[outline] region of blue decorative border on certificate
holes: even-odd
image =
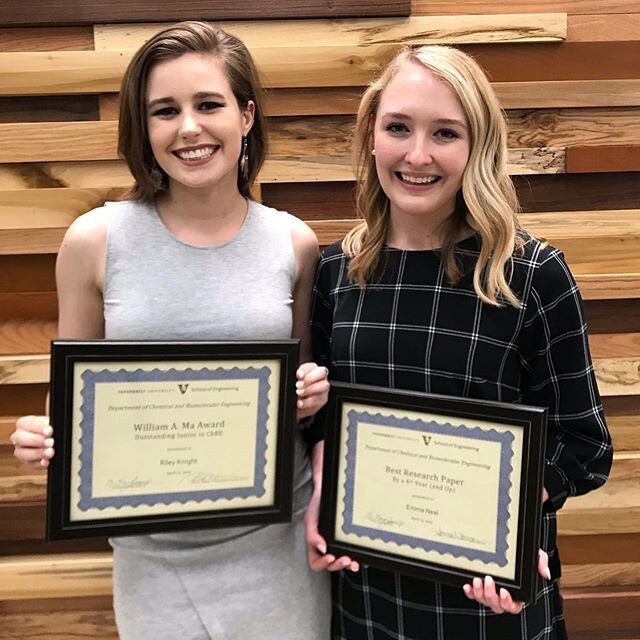
[[[360,412],[353,409],[348,412],[346,468],[345,493],[342,529],[344,533],[368,537],[373,540],[395,543],[442,554],[447,553],[457,557],[496,563],[500,567],[506,566],[508,561],[506,555],[508,548],[510,491],[512,484],[511,480],[514,436],[509,432],[499,432],[494,429],[487,430],[477,427],[455,426],[449,423],[441,423],[417,419],[399,418],[392,415],[371,414],[366,411]],[[495,553],[389,532],[354,524],[353,519],[357,438],[357,426],[359,422],[465,438],[495,442],[501,444],[498,498],[498,518],[496,536]]]
[[[148,370],[138,369],[133,371],[122,369],[117,371],[105,369],[100,371],[85,370],[81,374],[83,385],[81,393],[83,400],[81,407],[80,438],[79,500],[77,505],[80,510],[115,508],[131,506],[166,504],[208,500],[259,497],[265,494],[268,407],[271,369],[265,366],[260,368],[250,367],[243,369],[237,367],[195,370],[191,368],[162,370],[158,369]],[[259,384],[256,441],[256,453],[254,473],[254,485],[246,487],[138,495],[103,497],[93,497],[92,492],[95,403],[95,388],[97,383],[128,382],[167,382],[237,380],[257,379]]]

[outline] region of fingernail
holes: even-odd
[[[297,381],[296,384],[296,388],[299,389],[303,388],[304,387],[304,383],[301,381]]]
[[[551,575],[549,567],[546,567],[545,574],[547,579],[550,580],[551,580]]]
[[[53,432],[53,428],[50,426],[48,426],[43,429],[43,435],[46,437],[50,436]]]
[[[297,403],[297,408],[302,408],[303,406],[303,402],[299,400]]]
[[[481,579],[477,577],[476,576],[473,580],[473,586],[476,587],[480,587],[482,583]]]
[[[322,544],[318,544],[316,548],[322,555],[326,554],[327,548],[326,550],[326,545]]]
[[[44,458],[43,457],[40,461],[40,465],[44,467],[45,466],[46,466],[48,461]]]
[[[508,593],[505,588],[501,588],[499,593],[501,599],[506,599],[508,595]]]
[[[468,584],[464,584],[463,586],[463,590],[466,595],[470,595],[471,591],[471,586]]]
[[[489,586],[490,586],[493,584],[493,580],[491,576],[485,576],[485,584]]]
[[[54,442],[53,438],[46,438],[44,442],[44,447],[47,448],[52,448],[54,444]]]
[[[304,370],[301,368],[299,368],[296,373],[296,375],[299,379],[300,378],[304,377]]]
[[[46,450],[45,448],[44,455],[48,458],[54,457],[53,456],[54,453],[52,448],[47,448]]]

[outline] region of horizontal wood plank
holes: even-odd
[[[59,554],[48,556],[29,556],[18,558],[0,558],[0,601],[23,600],[61,597],[84,597],[108,595],[111,593],[111,578],[112,556],[110,552],[97,553]]]
[[[623,13],[632,13],[637,7],[635,0],[607,0],[606,5],[600,0],[520,0],[517,5],[518,11],[523,13],[549,11],[563,11],[571,15],[598,14],[605,12],[609,14]],[[504,11],[505,5],[502,0],[465,0],[461,3],[444,0],[412,0],[412,15],[456,15],[462,11],[469,14],[500,13]]]
[[[577,109],[513,110],[508,112],[509,126],[508,144],[512,149],[553,148],[569,146],[599,144],[636,145],[640,140],[640,107]],[[112,160],[117,158],[117,123],[113,121],[99,122],[0,124],[0,163],[31,163],[35,162]],[[346,116],[321,117],[312,116],[299,118],[273,118],[270,123],[270,143],[271,159],[332,156],[349,157],[351,150],[351,137],[354,117]],[[545,152],[540,152],[543,156],[539,165],[546,166]],[[563,163],[563,158],[553,161]]]
[[[627,562],[640,563],[640,534],[602,534],[587,536],[559,536],[558,542],[561,558],[564,566],[575,564],[579,565],[590,564],[605,565],[611,563],[622,563]]]
[[[0,384],[8,385],[11,384],[23,384],[46,383],[49,379],[49,355],[26,355],[21,357],[11,356],[0,356]]]
[[[562,574],[561,584],[562,588],[611,587],[635,586],[640,585],[640,562],[626,562],[599,564],[582,564],[578,565],[564,564]]]
[[[508,112],[509,128],[508,144],[512,147],[532,147],[555,146],[568,147],[582,145],[635,145],[640,143],[640,106],[627,108],[551,109],[527,111],[516,110]]]
[[[567,150],[566,159],[566,172],[573,173],[617,172],[640,171],[640,144],[623,146],[617,145],[574,146]]]
[[[224,22],[220,24],[225,30],[239,37],[252,53],[260,48],[278,46],[294,47],[307,46],[366,46],[395,43],[415,44],[445,43],[450,44],[528,41],[540,42],[564,40],[567,32],[567,16],[563,13],[540,13],[536,14],[507,14],[480,16],[455,16],[410,17],[395,19],[300,20]],[[157,24],[96,25],[94,29],[95,50],[135,50],[155,34],[172,24]]]
[[[637,174],[632,172],[616,173],[565,174],[553,176],[543,175],[522,177],[515,176],[514,181],[523,211],[528,212],[571,210],[578,211],[594,210],[637,209],[640,202],[640,182],[637,178]],[[293,185],[286,190],[295,190],[298,185]],[[0,168],[0,181],[2,181],[2,168]]]
[[[640,105],[640,80],[636,79],[626,80],[601,80],[514,82],[496,82],[492,85],[504,109],[564,108],[569,107],[619,107]],[[264,112],[269,116],[356,115],[364,87],[324,87],[326,88],[275,89],[264,91]],[[100,99],[100,120],[118,120],[119,101],[117,94],[101,94]],[[60,99],[68,100],[66,96]]]
[[[67,51],[94,50],[93,28],[89,26],[80,26],[52,27],[45,29],[30,26],[26,27],[0,27],[0,52]]]
[[[623,587],[618,589],[613,588],[601,589],[573,589],[565,591],[563,604],[570,640],[638,640],[640,636],[640,626],[637,612],[640,611],[640,590],[633,587]]]
[[[213,4],[206,0],[182,0],[178,3],[161,0],[138,0],[134,3],[124,0],[111,0],[107,3],[96,3],[91,0],[23,0],[20,4],[0,5],[0,24],[13,25],[26,25],[91,24],[103,22],[174,21],[194,19],[220,20],[224,19],[277,18],[384,16],[407,16],[411,10],[411,0],[245,0],[241,3],[230,0],[218,0]]]
[[[21,96],[9,98],[0,98],[0,123],[70,121],[94,121],[99,119],[98,102],[96,96],[82,95],[72,96],[44,96],[40,97],[28,96]]]
[[[624,13],[614,14],[608,13],[608,7],[601,5],[600,13],[581,15],[569,15],[568,20],[568,26],[567,39],[572,42],[582,42],[611,41],[616,40],[620,41],[637,39],[640,32],[640,13]]]

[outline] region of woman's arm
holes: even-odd
[[[106,246],[106,222],[101,210],[95,210],[77,219],[69,228],[60,247],[56,264],[56,278],[59,312],[58,337],[72,339],[104,338],[102,287]],[[21,462],[33,468],[47,468],[54,453],[53,429],[46,415],[34,416],[19,417],[11,440],[14,445],[14,454]]]

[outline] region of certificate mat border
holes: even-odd
[[[50,464],[47,485],[46,540],[55,540],[164,532],[192,529],[257,525],[290,521],[292,516],[293,470],[296,418],[295,373],[298,367],[299,339],[274,341],[246,341],[224,342],[198,341],[161,341],[55,340],[51,343],[50,419],[55,431],[56,453]],[[104,362],[126,364],[162,361],[169,366],[173,361],[188,362],[191,367],[202,361],[214,362],[224,367],[224,361],[246,361],[248,368],[269,360],[279,362],[280,375],[276,424],[275,487],[273,502],[266,506],[233,508],[222,510],[204,510],[90,520],[73,520],[70,515],[72,494],[71,472],[74,402],[74,369],[77,364],[99,365]]]
[[[337,556],[346,555],[364,564],[458,586],[467,583],[478,574],[467,570],[368,547],[363,537],[362,545],[336,539],[335,530],[339,519],[344,517],[344,511],[338,503],[338,485],[349,480],[345,477],[339,477],[340,458],[346,454],[341,449],[342,433],[353,426],[348,416],[343,416],[343,404],[352,403],[364,406],[367,413],[373,415],[385,411],[439,414],[447,423],[471,418],[522,429],[521,481],[518,494],[519,504],[514,580],[495,577],[497,586],[507,588],[515,600],[530,602],[535,600],[537,581],[537,565],[542,512],[541,497],[543,482],[547,408],[433,394],[395,390],[379,387],[338,382],[332,382],[326,417],[327,432],[325,436],[320,530],[328,545],[328,552]]]

